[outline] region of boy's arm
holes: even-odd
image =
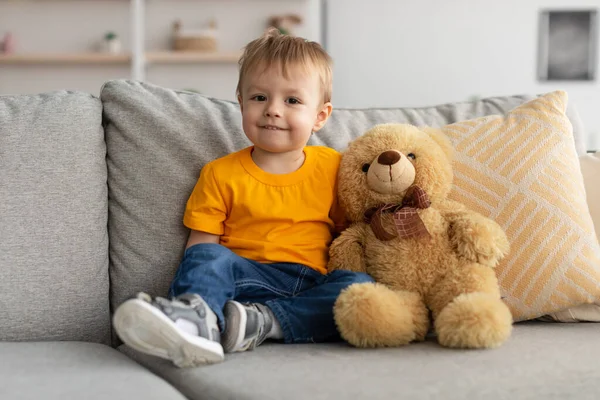
[[[327,268],[329,273],[339,269],[366,273],[367,269],[364,252],[364,246],[365,230],[366,224],[362,223],[357,223],[344,230],[338,238],[332,242],[329,252],[330,257]]]
[[[223,233],[223,224],[227,216],[227,200],[222,196],[220,188],[211,165],[207,164],[200,172],[200,176],[186,205],[183,221],[185,226],[190,228],[186,249],[196,244],[203,243],[220,243],[220,237]]]
[[[219,244],[220,240],[220,236],[213,234],[201,231],[191,230],[187,242],[186,249],[196,244],[203,243],[212,243]]]
[[[336,237],[347,228],[350,226],[349,222],[346,218],[345,213],[340,204],[338,194],[338,179],[339,163],[341,159],[341,155],[337,153],[336,165],[334,177],[333,194],[333,202],[330,211],[330,217],[334,223],[334,237]]]
[[[336,202],[332,208],[330,213],[330,217],[334,223],[334,229],[333,234],[334,238],[338,236],[347,228],[348,228],[349,224],[345,216],[345,214],[337,202]]]

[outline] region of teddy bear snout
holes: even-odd
[[[399,161],[401,158],[401,154],[397,151],[392,150],[388,150],[380,154],[377,160],[379,164],[386,165],[392,165]]]
[[[381,153],[373,160],[367,173],[367,183],[370,189],[381,194],[399,194],[407,189],[414,182],[415,176],[415,170],[414,166],[407,157],[397,150],[388,150]]]

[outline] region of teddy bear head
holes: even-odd
[[[452,168],[452,145],[445,135],[437,129],[426,127],[417,127],[405,124],[383,124],[375,126],[364,134],[352,141],[344,152],[340,166],[338,187],[340,202],[346,213],[348,219],[352,222],[362,221],[367,210],[387,204],[401,204],[409,194],[414,192],[415,187],[422,189],[427,195],[432,204],[445,198],[451,190],[453,177]]]

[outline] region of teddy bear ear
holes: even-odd
[[[429,135],[442,149],[446,155],[449,160],[452,160],[454,156],[454,149],[449,139],[440,129],[426,126],[422,126],[424,127],[419,127],[419,129]]]

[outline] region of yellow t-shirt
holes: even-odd
[[[304,148],[305,160],[299,169],[291,173],[278,175],[265,172],[256,165],[251,156],[252,146],[206,164],[187,203],[184,218],[184,225],[191,229],[220,235],[220,243],[240,256],[263,263],[286,262],[303,264],[325,274],[328,257],[328,247],[332,240],[332,231],[343,229],[344,221],[343,214],[337,205],[336,181],[341,155],[331,148],[319,146],[308,146]]]

